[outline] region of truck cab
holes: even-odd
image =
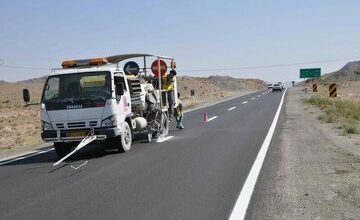
[[[144,81],[141,77],[125,73],[123,69],[119,68],[118,61],[130,57],[137,57],[131,54],[127,56],[121,55],[108,58],[96,58],[84,60],[74,60],[64,61],[61,69],[54,69],[48,77],[44,86],[40,104],[40,112],[42,128],[41,137],[46,142],[53,142],[57,154],[61,157],[67,154],[85,137],[89,135],[95,135],[97,141],[109,140],[116,145],[120,151],[125,152],[131,148],[133,132],[145,132],[150,139],[159,133],[167,135],[168,123],[166,100],[160,98],[164,93],[160,90],[153,87],[151,83]],[[160,78],[158,86],[162,83]]]

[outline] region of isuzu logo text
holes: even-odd
[[[82,108],[82,105],[69,105],[68,104],[67,109],[78,109]]]

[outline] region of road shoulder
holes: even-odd
[[[320,123],[316,118],[319,113],[316,109],[310,106],[304,106],[301,100],[300,89],[291,89],[286,97],[286,105],[281,115],[270,147],[256,186],[248,212],[247,219],[357,219],[360,215],[360,166],[360,148],[357,144],[358,137],[349,138],[339,135],[340,131],[334,129],[332,125]]]

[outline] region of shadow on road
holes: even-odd
[[[84,160],[88,160],[103,157],[108,155],[117,154],[121,153],[117,149],[114,143],[106,142],[96,142],[88,145],[78,151],[64,162],[65,166],[71,164],[75,163],[79,163]],[[9,166],[19,165],[36,164],[52,164],[56,162],[60,159],[54,150],[50,150],[50,151],[42,153],[34,153],[26,155],[18,156],[20,157],[10,159],[6,161],[1,161],[6,164],[0,165],[0,167]],[[135,134],[133,141],[137,143],[146,143],[146,135],[142,134]],[[174,128],[173,128],[169,130],[169,133],[175,133],[180,131]],[[40,151],[46,151],[54,147],[50,146],[45,148],[40,149]],[[57,166],[62,168],[62,165]]]

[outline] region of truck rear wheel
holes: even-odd
[[[60,142],[54,142],[54,147],[57,154],[61,159],[63,157],[70,153],[72,149],[72,145],[68,143]]]
[[[125,121],[123,131],[120,137],[119,136],[120,142],[119,151],[122,152],[126,152],[130,150],[132,143],[132,132],[128,123],[126,122]]]

